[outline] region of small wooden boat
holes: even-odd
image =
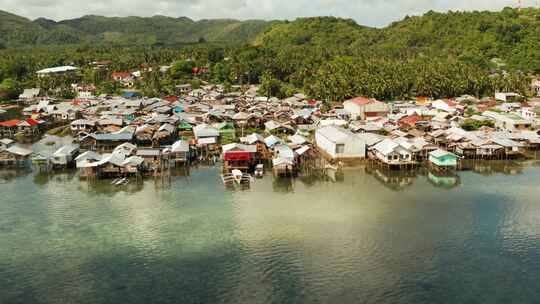
[[[221,176],[223,184],[226,186],[234,186],[235,182],[235,179],[233,175],[231,174],[222,174]]]
[[[243,172],[237,169],[235,169],[231,171],[233,177],[235,181],[235,182],[240,183],[241,183],[242,178],[244,174],[242,173]]]
[[[128,180],[127,178],[123,178],[119,180],[113,185],[120,186],[126,183]]]
[[[253,181],[253,177],[251,175],[247,174],[243,174],[241,178],[240,179],[239,184],[245,186],[250,186],[251,182]]]
[[[255,171],[255,177],[258,178],[262,178],[264,175],[264,165],[262,164],[260,164],[256,166]]]

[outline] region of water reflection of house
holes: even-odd
[[[463,162],[464,168],[471,170],[476,173],[486,176],[497,174],[516,175],[522,174],[524,168],[522,163],[518,161],[499,161],[491,160],[493,161],[477,160],[469,160]]]
[[[461,182],[460,176],[454,173],[443,173],[440,171],[429,171],[428,174],[428,181],[433,185],[437,187],[449,189],[454,188],[459,186]]]
[[[366,173],[367,173],[375,177],[381,184],[390,189],[395,190],[401,190],[413,185],[417,175],[417,172],[410,170],[388,170],[386,167],[372,166],[371,165],[366,167]]]
[[[0,166],[26,167],[26,166],[30,165],[30,156],[33,152],[15,145],[11,145],[4,149],[0,149]]]

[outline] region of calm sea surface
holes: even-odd
[[[474,170],[447,177],[427,172],[397,175],[375,170],[353,169],[333,182],[307,178],[290,181],[274,181],[270,175],[257,181],[249,191],[226,191],[218,178],[218,168],[192,169],[190,175],[174,177],[169,188],[151,180],[118,188],[107,182],[89,185],[74,173],[46,176],[22,172],[0,171],[0,303],[398,303],[540,303],[540,163],[509,163],[474,164]]]

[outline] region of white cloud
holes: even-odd
[[[44,17],[57,20],[79,17],[90,14],[110,16],[126,16],[130,15],[145,16],[150,16],[158,14],[175,17],[186,16],[194,19],[217,18],[258,19],[294,19],[298,17],[330,15],[354,19],[360,24],[376,26],[381,26],[402,18],[406,15],[421,14],[429,10],[445,11],[450,10],[498,10],[506,6],[517,6],[518,0],[155,0],[151,1],[139,0],[0,0],[0,9],[31,18]],[[523,6],[529,6],[538,5],[539,0],[523,0]]]

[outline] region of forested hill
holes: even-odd
[[[510,68],[530,70],[540,73],[540,9],[526,9],[520,10],[507,8],[499,12],[453,12],[445,13],[429,12],[421,16],[407,17],[384,28],[378,29],[361,26],[350,20],[326,17],[299,19],[293,22],[287,22],[274,25],[270,30],[260,35],[256,40],[256,44],[272,47],[309,47],[320,48],[325,52],[347,53],[353,55],[358,54],[375,53],[379,56],[404,56],[412,54],[427,54],[431,56],[449,56],[484,67],[500,68],[500,64],[505,64]]]
[[[384,28],[365,27],[352,20],[330,17],[300,18],[294,21],[276,21],[194,20],[159,16],[149,18],[133,17],[116,18],[91,16],[57,22],[45,19],[30,20],[7,13],[0,13],[0,41],[7,49],[0,52],[0,78],[29,86],[36,84],[35,71],[47,67],[69,64],[83,67],[89,76],[97,74],[87,66],[93,60],[111,60],[111,70],[130,70],[140,68],[141,63],[152,65],[169,65],[175,61],[187,59],[192,64],[209,67],[210,71],[205,80],[227,84],[261,84],[261,92],[269,96],[285,97],[300,91],[320,100],[339,101],[356,96],[366,96],[386,100],[406,99],[417,96],[450,97],[468,94],[479,96],[491,96],[497,91],[516,91],[524,95],[530,94],[531,74],[540,74],[540,9],[507,9],[497,12],[453,12],[443,13],[429,12],[421,16],[407,17]],[[157,74],[152,83],[139,84],[152,96],[174,92],[164,89],[189,80],[172,74],[164,78]],[[104,77],[87,77],[85,81],[105,85],[108,78]],[[175,44],[205,41],[218,43],[196,43],[180,46]],[[16,47],[39,46],[22,49]]]
[[[421,16],[409,17],[381,29],[360,26],[354,20],[325,17],[315,18],[301,18],[292,22],[242,21],[222,19],[194,21],[186,17],[176,18],[157,16],[147,18],[139,17],[114,17],[88,16],[58,22],[42,18],[33,21],[0,10],[0,47],[19,47],[39,45],[58,45],[83,43],[115,45],[173,45],[181,43],[202,41],[221,42],[253,42],[257,45],[272,48],[290,47],[294,48],[307,46],[317,48],[324,52],[341,53],[363,53],[374,52],[393,56],[414,53],[422,53],[451,55],[463,61],[486,67],[501,63],[506,64],[511,68],[530,69],[540,73],[540,10],[530,9],[519,10],[507,8],[499,12],[455,12],[443,13],[429,12]]]
[[[87,43],[101,43],[113,45],[172,45],[182,43],[188,43],[202,41],[249,42],[254,40],[260,33],[266,31],[274,22],[255,20],[240,21],[229,19],[219,19],[194,21],[186,17],[176,18],[161,16],[147,17],[117,17],[85,16],[80,18],[56,22],[52,20],[41,18],[32,21],[26,18],[0,11],[0,45],[4,47],[23,47],[39,45],[57,45]]]

